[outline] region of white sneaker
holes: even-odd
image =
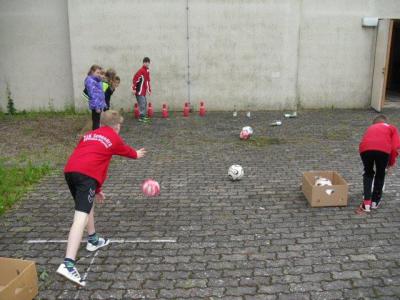
[[[103,247],[108,245],[110,243],[109,239],[105,239],[100,237],[98,240],[97,246],[87,241],[86,250],[92,252],[97,250]]]
[[[75,266],[72,270],[73,271],[69,271],[63,262],[58,268],[56,272],[71,281],[83,287],[86,285],[86,282],[82,280],[80,275]]]
[[[379,203],[375,202],[372,202],[371,209],[378,209],[380,205],[381,201],[377,202]]]

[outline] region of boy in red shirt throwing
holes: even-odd
[[[125,143],[119,135],[121,125],[123,118],[115,111],[109,110],[105,112],[102,112],[100,120],[101,127],[84,135],[70,157],[64,169],[65,177],[70,190],[75,202],[75,210],[74,219],[69,234],[66,253],[64,261],[57,270],[57,273],[65,277],[73,282],[82,286],[86,284],[82,279],[75,266],[75,259],[80,246],[85,227],[87,227],[88,235],[88,239],[86,247],[87,251],[95,251],[109,244],[109,240],[98,236],[95,230],[94,217],[94,198],[99,204],[104,202],[105,196],[101,189],[106,177],[110,161],[113,155],[124,156],[133,159],[143,158],[146,152],[144,148],[137,151]]]
[[[395,126],[388,124],[388,120],[386,116],[382,115],[378,115],[373,121],[373,125],[369,126],[364,135],[359,146],[359,150],[364,167],[363,182],[363,187],[364,199],[356,213],[361,214],[369,212],[371,208],[374,209],[378,208],[382,195],[382,191],[384,184],[386,169],[388,166],[388,171],[395,165],[400,145],[399,134],[397,129]]]

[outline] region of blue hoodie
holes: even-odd
[[[87,91],[89,98],[89,109],[94,110],[98,109],[102,110],[106,107],[105,98],[104,91],[103,93],[102,83],[101,79],[92,75],[90,75],[86,77],[85,82],[85,87]]]

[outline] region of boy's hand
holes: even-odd
[[[102,191],[98,193],[95,196],[96,202],[100,204],[103,204],[105,199],[105,195]]]
[[[96,113],[101,113],[101,110],[100,109],[96,109]]]
[[[389,166],[386,171],[386,175],[390,175],[389,176],[393,174],[393,172],[394,166]]]
[[[137,157],[138,159],[144,157],[147,151],[146,152],[145,148],[142,148],[138,150],[137,153]]]
[[[133,95],[136,95],[136,90],[134,90],[132,91]]]

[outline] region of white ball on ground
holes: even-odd
[[[242,131],[247,131],[251,136],[254,132],[255,131],[251,128],[253,127],[248,126],[246,126],[242,128]]]
[[[244,171],[242,167],[239,165],[233,165],[229,167],[228,174],[229,178],[233,181],[236,181],[242,179],[244,175]]]

